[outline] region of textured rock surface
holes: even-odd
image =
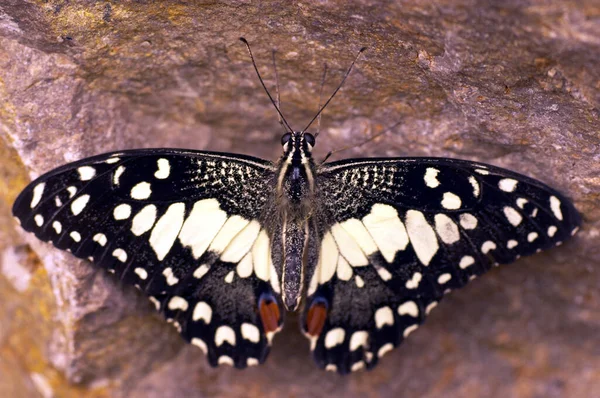
[[[443,1],[432,7],[419,1],[222,2],[50,1],[7,0],[0,3],[0,190],[0,396],[116,396],[149,397],[180,396],[384,396],[402,393],[407,396],[584,397],[600,389],[600,6],[592,1],[511,1],[507,2]],[[182,147],[241,152],[276,160],[280,150],[277,119],[255,76],[238,36],[249,39],[269,88],[274,86],[271,49],[276,48],[284,112],[292,125],[300,129],[315,113],[324,62],[330,68],[324,92],[332,91],[359,47],[370,47],[345,86],[324,114],[317,156],[360,140],[401,121],[400,125],[370,144],[347,151],[343,156],[420,155],[447,156],[485,161],[531,175],[571,195],[586,221],[577,238],[559,248],[496,270],[444,300],[424,326],[373,371],[344,378],[316,369],[293,316],[278,336],[266,366],[243,371],[209,368],[199,351],[182,343],[174,330],[153,313],[147,301],[90,266],[20,233],[10,216],[10,204],[29,179],[63,163],[108,150],[141,147]]]

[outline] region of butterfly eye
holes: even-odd
[[[288,143],[289,143],[290,140],[292,135],[291,133],[285,133],[281,138],[281,144],[284,145]]]
[[[308,133],[305,133],[304,136],[305,139],[308,144],[312,147],[314,147],[315,143],[315,138],[312,134]]]

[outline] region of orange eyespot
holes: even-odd
[[[259,314],[262,322],[263,328],[265,333],[275,332],[278,329],[280,321],[280,310],[276,301],[269,298],[261,298],[259,301]]]
[[[326,303],[320,300],[315,300],[308,310],[307,312],[305,329],[307,334],[314,336],[319,336],[324,326],[325,322],[327,318],[328,309]]]

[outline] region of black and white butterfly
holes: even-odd
[[[301,311],[301,326],[319,367],[344,373],[375,366],[381,357],[413,333],[446,293],[463,285],[491,268],[560,244],[575,233],[581,221],[576,209],[564,196],[540,182],[510,171],[477,162],[440,158],[365,158],[317,164],[310,155],[316,141],[312,133],[290,131],[282,136],[283,156],[275,163],[244,155],[175,149],[147,149],[116,152],[91,157],[54,169],[31,183],[16,200],[12,211],[23,227],[41,239],[99,265],[127,283],[138,286],[187,341],[205,351],[210,365],[228,364],[241,368],[265,362],[274,335],[283,327],[285,311]]]

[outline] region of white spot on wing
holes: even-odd
[[[44,219],[42,215],[41,214],[37,214],[34,216],[34,220],[37,226],[40,227],[43,225],[44,221]]]
[[[358,275],[356,276],[355,277],[355,283],[358,288],[363,288],[365,284],[363,279]]]
[[[481,248],[481,252],[484,254],[486,254],[492,250],[496,249],[496,245],[494,242],[490,241],[486,241],[482,244]]]
[[[194,271],[193,276],[198,279],[202,278],[209,270],[211,268],[206,264],[202,264]]]
[[[81,240],[81,236],[77,231],[73,231],[70,233],[70,237],[76,242],[80,242]]]
[[[434,218],[435,222],[435,228],[438,235],[442,241],[446,244],[452,244],[460,240],[460,236],[458,226],[453,222],[451,218],[444,214],[440,213],[441,214],[436,214]]]
[[[157,160],[157,162],[158,170],[155,172],[154,176],[158,179],[167,179],[170,173],[170,164],[168,160],[163,158],[161,158]]]
[[[84,167],[80,167],[77,169],[81,181],[86,181],[90,180],[95,176],[96,172],[96,171],[93,167],[89,166],[82,166]]]
[[[34,187],[33,191],[32,202],[31,200],[30,206],[32,209],[38,205],[41,200],[45,187],[45,183],[40,183]]]
[[[371,236],[361,221],[357,219],[350,219],[340,223],[346,232],[350,234],[359,245],[363,252],[368,256],[376,252],[379,249]]]
[[[406,338],[413,332],[418,329],[418,327],[417,323],[406,328],[403,332],[403,337]]]
[[[196,202],[184,224],[179,235],[179,240],[184,247],[191,247],[193,255],[196,259],[203,255],[228,218],[224,211],[220,209],[219,202],[215,199],[205,199]],[[228,226],[223,232],[234,233],[233,228]],[[227,243],[232,239],[234,235],[229,238],[229,234],[223,241]],[[243,220],[240,216],[232,221],[232,223]],[[219,252],[223,250],[224,246],[218,246]]]
[[[159,261],[162,261],[171,249],[179,232],[182,227],[184,217],[185,207],[185,203],[174,203],[169,206],[167,210],[157,222],[152,231],[149,240],[150,245],[156,254]]]
[[[61,207],[63,204],[59,196],[57,194],[55,197],[55,203],[56,207]]]
[[[221,255],[220,259],[225,262],[238,263],[251,249],[257,239],[261,229],[260,222],[253,220],[248,223],[248,225],[239,232],[229,243]],[[253,262],[256,269],[257,266],[257,258],[253,257]],[[268,246],[268,238],[267,236],[266,243]],[[260,260],[265,262],[265,257]],[[213,249],[213,245],[211,245],[211,251]],[[265,242],[261,242],[263,246]]]
[[[439,248],[439,245],[433,228],[429,225],[424,216],[420,211],[412,210],[406,211],[406,220],[405,220],[407,232],[416,254],[422,264],[427,266]]]
[[[547,235],[550,237],[553,237],[557,231],[557,227],[555,226],[550,226],[547,231]]]
[[[475,261],[473,257],[471,256],[463,256],[460,261],[459,263],[459,267],[462,269],[463,269],[467,268],[475,263]]]
[[[125,171],[125,167],[121,165],[119,166],[118,166],[113,176],[113,182],[115,185],[119,185],[120,181],[119,182],[120,177],[123,173]]]
[[[514,240],[513,241],[512,239],[507,242],[507,247],[508,249],[512,249],[518,245],[518,241]]]
[[[455,194],[451,192],[448,192],[444,193],[443,198],[441,202],[441,204],[445,209],[454,210],[458,209],[460,208],[462,203],[460,197]]]
[[[144,200],[149,198],[151,194],[151,187],[150,183],[146,182],[141,182],[137,184],[131,189],[130,195],[133,199],[140,200]]]
[[[416,272],[412,275],[411,279],[407,280],[405,285],[407,289],[416,289],[419,285],[419,284],[422,279],[422,275],[420,272]]]
[[[254,271],[257,277],[265,281],[269,281],[271,268],[271,252],[269,238],[266,230],[262,229],[258,235],[251,250],[252,260]]]
[[[523,198],[518,198],[516,201],[517,206],[522,209],[524,208],[524,207],[528,202],[528,200]]]
[[[377,355],[380,358],[387,354],[388,353],[393,350],[394,346],[392,343],[388,343],[384,345],[378,350]]]
[[[241,326],[241,334],[243,338],[254,343],[258,343],[260,340],[260,334],[259,330],[255,325],[248,323],[243,323]]]
[[[244,256],[244,257],[238,264],[236,267],[236,270],[240,278],[246,278],[250,276],[252,274],[253,270],[252,256],[250,252]]]
[[[478,197],[480,193],[480,188],[479,184],[477,180],[474,176],[470,176],[468,179],[473,189],[473,193],[474,197]]]
[[[150,230],[156,221],[157,209],[155,205],[151,204],[146,206],[133,218],[131,230],[134,235],[139,236]]]
[[[113,215],[115,220],[122,220],[127,219],[130,217],[131,213],[131,206],[127,204],[120,204],[114,208]]]
[[[69,198],[71,198],[76,194],[77,190],[77,188],[73,186],[69,186],[68,188],[67,186],[67,190],[69,194]]]
[[[234,278],[235,272],[232,270],[225,276],[224,281],[229,284],[232,283]]]
[[[247,227],[250,221],[238,215],[231,216],[223,223],[219,220],[223,215],[226,217],[224,211],[222,216],[213,213],[214,209],[210,209],[207,214],[208,215],[217,219],[217,224],[222,224],[216,235],[212,235],[212,231],[210,236],[215,236],[207,249],[221,254],[233,240],[243,229]],[[219,208],[218,212],[222,212]]]
[[[435,188],[439,186],[441,184],[440,183],[437,179],[437,175],[439,174],[439,170],[431,167],[428,167],[424,176],[424,180],[427,187],[431,188]]]
[[[235,332],[231,327],[226,325],[221,325],[223,326],[218,327],[215,334],[215,343],[217,347],[218,347],[227,342],[233,346],[235,346],[236,342]]]
[[[368,265],[368,260],[357,242],[353,238],[341,225],[336,223],[331,227],[331,232],[336,243],[342,255],[351,266],[364,266]]]
[[[368,332],[364,331],[357,331],[352,334],[350,341],[349,346],[350,351],[354,351],[360,348],[361,347],[365,348],[368,347]]]
[[[62,226],[60,222],[58,221],[54,221],[52,224],[52,226],[58,235],[59,234],[60,234],[62,230]]]
[[[255,366],[259,365],[259,363],[258,359],[250,357],[248,358],[247,359],[247,365],[248,367]]]
[[[391,308],[387,306],[378,309],[375,313],[375,321],[377,329],[381,329],[386,325],[394,325],[394,317],[393,312]]]
[[[447,273],[444,273],[440,275],[437,280],[439,284],[444,284],[451,280],[452,277],[451,274]]]
[[[166,279],[166,281],[169,286],[173,286],[179,282],[179,279],[175,276],[171,267],[168,267],[164,269],[162,273],[163,275]]]
[[[338,345],[342,344],[345,338],[345,333],[344,329],[338,327],[331,330],[326,334],[324,344],[327,349],[330,349]]]
[[[100,233],[93,235],[93,241],[97,242],[100,246],[105,246],[107,242],[107,238],[104,234]]]
[[[437,301],[432,301],[432,302],[428,304],[425,311],[427,315],[436,307],[437,307],[438,303]]]
[[[550,199],[550,206],[552,211],[554,215],[557,219],[562,221],[563,217],[561,209],[561,203],[559,199],[555,196],[551,196]]]
[[[139,267],[136,267],[134,270],[135,274],[136,273],[140,279],[145,280],[147,279],[148,275],[147,271],[143,268]]]
[[[388,281],[392,279],[392,274],[386,269],[382,267],[376,267],[377,272],[381,279],[385,281]]]
[[[344,281],[348,281],[352,278],[353,274],[353,270],[352,269],[348,263],[341,254],[338,258],[337,266],[336,271],[337,278]]]
[[[192,320],[195,321],[203,320],[207,325],[211,323],[212,317],[212,309],[206,302],[202,301],[197,303],[193,311]]]
[[[516,189],[518,182],[519,181],[509,178],[505,178],[501,180],[500,180],[498,184],[498,187],[503,191],[508,192],[512,192]]]
[[[338,256],[338,250],[334,239],[330,232],[326,232],[322,240],[319,259],[317,269],[319,272],[319,283],[323,284],[329,281],[333,276],[335,274]]]
[[[351,371],[354,372],[361,370],[365,368],[365,362],[363,361],[359,361],[355,363],[351,366]]]
[[[119,248],[116,248],[112,253],[112,255],[118,259],[120,261],[124,263],[127,259],[127,254],[123,249]]]
[[[171,310],[178,310],[185,311],[187,310],[189,305],[187,301],[183,298],[179,296],[175,296],[170,299],[170,300],[168,304],[168,308]]]
[[[398,312],[399,316],[408,315],[415,318],[419,316],[419,309],[417,305],[414,301],[407,301],[399,306],[398,308]]]
[[[112,164],[116,163],[121,159],[117,157],[112,157],[108,159],[105,162],[108,164]]]
[[[75,215],[79,215],[83,210],[89,201],[90,197],[89,195],[85,194],[75,199],[71,204],[71,212]]]
[[[388,263],[392,263],[395,257],[397,251],[405,250],[409,242],[409,238],[404,225],[400,219],[397,210],[391,206],[383,204],[375,204],[371,209],[370,213],[362,219],[364,225],[375,242],[381,253]]]
[[[459,216],[460,223],[463,228],[467,230],[471,230],[476,228],[478,223],[478,220],[472,215],[468,213],[464,213]]]
[[[516,227],[520,224],[523,218],[522,217],[517,210],[509,206],[505,206],[503,209],[504,214],[510,224]]]
[[[538,233],[534,232],[532,232],[528,234],[527,237],[528,242],[532,242],[536,240],[538,237],[539,236]]]
[[[218,365],[224,365],[233,366],[234,364],[234,362],[232,358],[226,355],[223,355],[218,358]]]

